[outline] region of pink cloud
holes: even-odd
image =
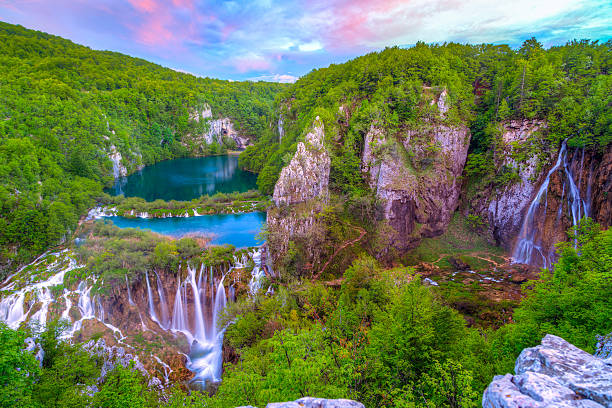
[[[149,13],[153,13],[154,12],[159,8],[159,4],[154,0],[128,0],[129,2],[135,9]]]
[[[260,55],[252,54],[247,55],[235,57],[230,60],[230,64],[235,68],[237,72],[242,73],[253,71],[264,71],[272,69],[273,65],[270,60]]]
[[[130,4],[140,16],[129,27],[132,31],[136,41],[147,46],[161,47],[167,50],[176,51],[184,48],[184,43],[201,44],[205,42],[198,32],[200,26],[215,20],[214,16],[201,13],[197,8],[194,0],[128,0]]]

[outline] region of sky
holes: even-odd
[[[206,0],[0,0],[0,20],[61,36],[94,49],[118,51],[195,75],[234,80],[260,80],[291,82],[313,69],[343,62],[360,55],[390,46],[408,47],[419,41],[430,43],[455,42],[508,44],[516,47],[533,35],[546,46],[559,45],[573,39],[609,40],[612,36],[612,0],[305,0],[301,1],[253,0],[212,1]]]

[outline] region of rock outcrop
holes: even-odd
[[[316,263],[321,258],[322,252],[321,243],[325,235],[324,228],[316,216],[328,198],[328,189],[331,160],[324,144],[325,137],[323,124],[317,116],[314,122],[312,128],[305,137],[305,142],[298,143],[297,150],[289,164],[283,168],[274,189],[273,200],[276,207],[269,210],[267,216],[267,222],[269,234],[267,245],[272,249],[271,254],[274,265],[286,254],[290,241],[300,241],[303,251],[309,259],[309,263]]]
[[[470,138],[469,129],[464,125],[453,126],[437,119],[433,121],[424,121],[417,130],[406,130],[394,136],[388,135],[374,123],[366,136],[362,158],[362,170],[372,189],[383,204],[385,218],[393,230],[389,245],[402,252],[416,246],[421,238],[437,236],[445,231],[459,202],[461,187],[459,180],[466,161]],[[431,104],[437,104],[442,120],[448,111],[445,91]]]
[[[483,395],[483,408],[503,408],[580,407],[586,408],[612,407],[612,366],[609,361],[600,359],[581,350],[559,337],[547,334],[543,339],[541,345],[523,350],[515,364],[515,375],[496,376]]]
[[[249,140],[247,137],[241,136],[235,128],[231,119],[227,117],[217,118],[213,117],[212,109],[207,105],[200,111],[195,111],[189,118],[197,122],[203,121],[208,124],[208,130],[199,135],[195,135],[196,140],[205,143],[209,145],[215,142],[223,145],[223,138],[227,137],[231,139],[236,143],[236,148],[243,149],[249,144]],[[190,134],[189,137],[195,137]]]
[[[586,214],[606,228],[612,222],[612,179],[608,176],[612,170],[612,145],[601,151],[595,149],[566,147],[558,150],[547,147],[536,133],[546,131],[546,125],[543,121],[515,120],[502,124],[501,143],[496,154],[495,166],[508,172],[513,172],[519,177],[500,188],[495,188],[491,183],[470,200],[471,212],[479,215],[489,223],[488,232],[492,242],[514,253],[520,239],[526,238],[520,234],[530,206],[535,202],[542,185],[546,187],[532,214],[532,219],[526,221],[530,223],[529,239],[533,241],[536,248],[529,263],[536,266],[549,266],[555,257],[555,244],[567,239],[566,231],[578,220]]]
[[[325,399],[319,398],[305,397],[291,402],[271,403],[267,404],[265,408],[365,408],[363,404],[352,400],[342,399]],[[241,408],[256,408],[251,406],[238,407]]]
[[[305,142],[298,142],[296,153],[288,165],[283,168],[274,189],[273,199],[276,206],[297,204],[315,198],[325,200],[328,194],[329,177],[331,161],[328,153],[324,146],[324,129],[322,123],[318,117],[314,121],[312,130],[305,136]]]
[[[546,125],[540,121],[516,120],[503,123],[502,136],[503,145],[501,149],[502,153],[499,165],[517,172],[519,177],[519,181],[511,184],[500,191],[494,192],[490,191],[484,194],[485,202],[480,204],[484,206],[483,215],[491,227],[491,233],[497,244],[504,246],[507,250],[511,250],[515,238],[518,234],[522,221],[522,216],[529,205],[541,181],[538,172],[538,160],[537,156],[532,156],[525,162],[519,163],[511,157],[515,146],[524,146],[535,133],[544,129]]]

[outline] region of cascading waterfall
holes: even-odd
[[[146,281],[147,287],[148,302],[149,310],[149,314],[152,320],[156,322],[161,326],[163,326],[162,325],[159,320],[156,313],[153,299],[152,292],[148,276],[148,272],[145,272]]]
[[[540,265],[546,268],[551,266],[554,256],[554,247],[547,252],[543,248],[536,220],[540,210],[542,201],[544,201],[543,213],[545,214],[548,203],[548,189],[551,175],[561,168],[564,174],[563,191],[560,205],[556,219],[560,219],[564,200],[563,196],[566,196],[567,204],[572,223],[575,227],[583,216],[588,216],[589,210],[587,202],[581,198],[579,189],[575,182],[571,171],[571,167],[567,160],[567,148],[566,141],[563,141],[555,165],[551,168],[530,205],[524,218],[513,254],[513,263],[519,263]],[[587,197],[591,195],[587,187]],[[582,171],[583,157],[581,163],[581,173]]]
[[[135,304],[133,300],[131,292],[130,285],[127,275],[125,275],[126,285],[127,286],[128,298],[129,304],[133,306]]]
[[[249,284],[249,292],[253,297],[261,288],[261,280],[265,274],[264,269],[261,264],[261,249],[259,249],[250,254],[253,260],[255,265],[253,269],[251,274],[251,278]]]
[[[162,316],[162,326],[165,330],[169,323],[169,313],[163,286],[161,282],[160,278],[157,272],[155,272],[156,278],[157,280],[158,294],[160,301],[160,305]]]
[[[247,267],[249,256],[255,263],[249,283],[249,295],[254,296],[261,288],[261,278],[265,275],[261,262],[261,249],[234,258],[234,264],[225,273],[203,265],[198,269],[187,266],[187,275],[181,281],[181,273],[177,275],[176,288],[171,311],[161,277],[154,271],[156,279],[153,283],[145,272],[146,299],[142,299],[148,306],[142,313],[138,310],[143,331],[153,329],[146,326],[143,319],[145,312],[161,329],[184,334],[191,347],[187,368],[195,373],[194,383],[203,385],[210,381],[220,381],[222,371],[222,345],[225,328],[219,326],[219,318],[228,303],[235,299],[236,275],[233,282],[226,278],[235,267],[242,268]],[[45,254],[58,258],[52,263],[41,257],[35,261],[43,260],[39,268],[46,273],[36,275],[24,284],[17,280],[8,279],[0,289],[7,294],[0,301],[0,319],[12,328],[18,328],[24,321],[34,321],[44,326],[49,316],[49,306],[60,302],[61,318],[71,323],[70,329],[63,333],[62,338],[69,338],[82,329],[85,321],[93,319],[111,329],[118,341],[122,342],[125,338],[118,328],[108,322],[110,317],[104,308],[102,297],[92,292],[97,280],[91,277],[80,281],[74,290],[66,288],[55,298],[52,288],[64,283],[66,273],[76,268],[82,268],[65,249],[58,253]],[[132,297],[130,282],[126,274],[127,300],[132,306],[137,304]],[[40,275],[46,280],[38,281]]]

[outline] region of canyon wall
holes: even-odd
[[[398,135],[389,136],[373,123],[366,136],[362,158],[362,170],[369,185],[383,205],[384,218],[392,229],[390,236],[384,238],[388,240],[388,246],[396,249],[401,253],[413,248],[425,237],[433,237],[444,233],[459,203],[461,184],[459,180],[465,164],[470,140],[470,132],[466,125],[447,125],[443,120],[449,108],[446,99],[446,93],[444,90],[436,100],[430,101],[438,107],[440,117],[430,121],[422,121],[418,129],[401,131]]]
[[[313,123],[310,131],[306,134],[304,143],[299,141],[296,152],[288,165],[283,168],[274,189],[273,198],[275,206],[268,211],[267,215],[268,233],[268,246],[273,249],[270,253],[275,264],[286,255],[289,246],[289,242],[293,240],[301,240],[305,247],[306,256],[314,260],[321,259],[321,243],[325,234],[323,227],[316,216],[321,210],[327,201],[329,192],[328,188],[331,160],[324,143],[325,137],[323,122],[317,117]]]
[[[196,122],[203,122],[207,124],[207,130],[200,134],[186,135],[184,142],[189,141],[196,144],[200,144],[204,143],[208,145],[216,142],[223,146],[223,137],[231,139],[236,143],[236,148],[243,149],[250,143],[250,139],[239,134],[230,118],[226,117],[215,118],[209,105],[205,105],[201,110],[194,111],[190,118]]]
[[[571,148],[564,143],[557,149],[548,145],[538,133],[546,131],[546,123],[539,121],[522,120],[502,123],[500,143],[496,152],[495,166],[517,174],[514,179],[502,186],[491,183],[480,189],[470,200],[471,213],[479,215],[488,224],[488,234],[492,242],[505,248],[518,262],[549,267],[556,259],[555,244],[567,240],[567,231],[585,215],[591,217],[605,228],[609,226],[612,219],[612,181],[610,176],[612,168],[612,148],[610,144],[604,151],[593,148]]]

